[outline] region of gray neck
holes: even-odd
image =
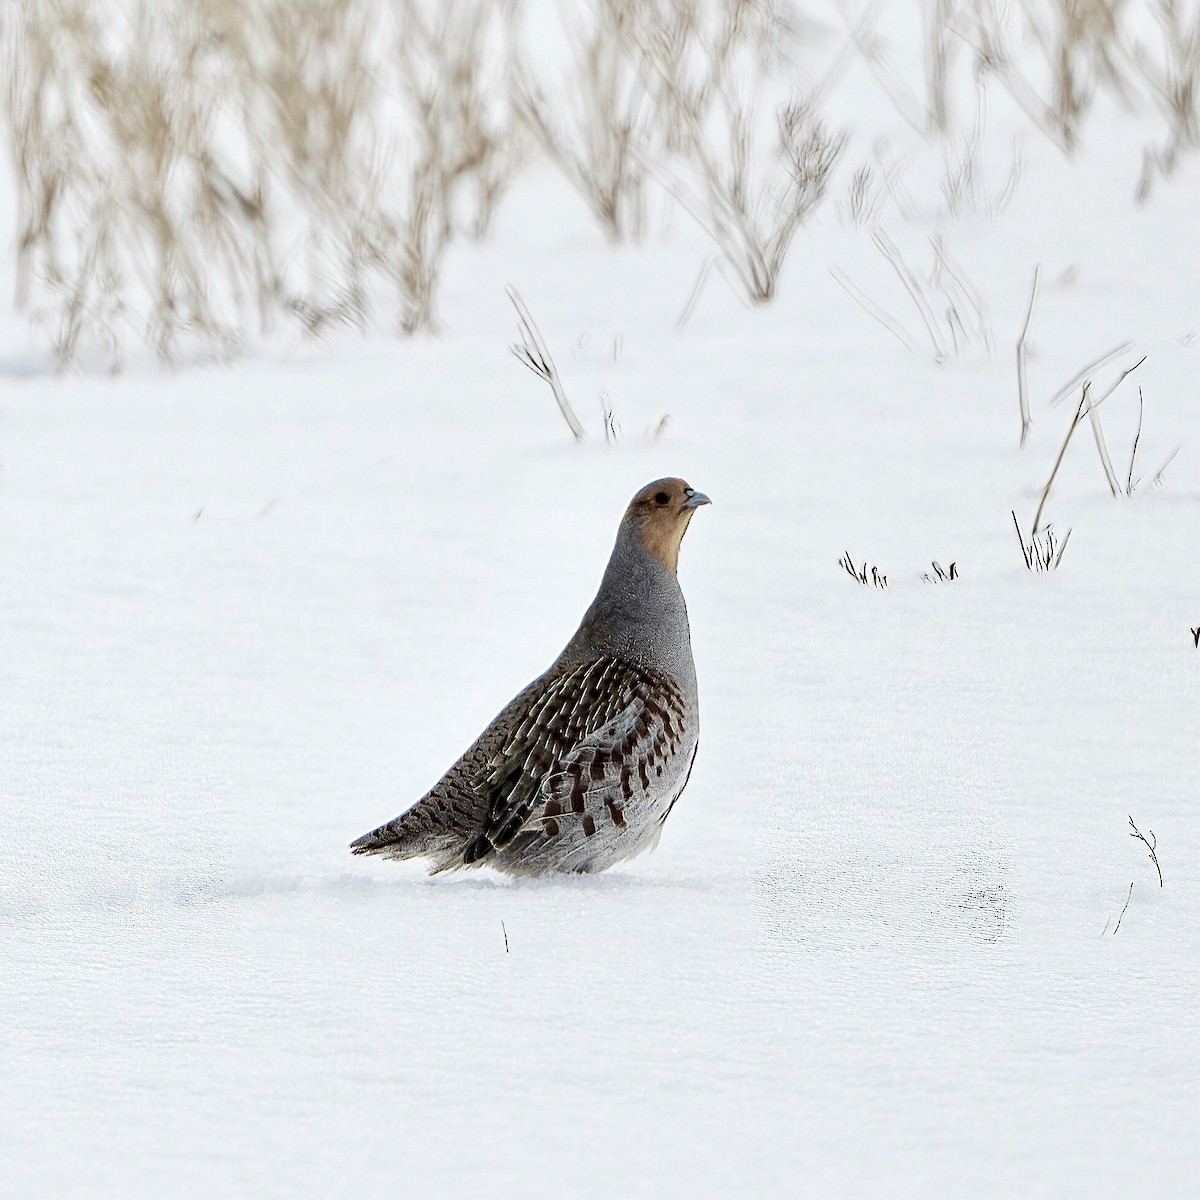
[[[642,668],[666,673],[684,682],[694,677],[685,602],[675,573],[645,548],[634,520],[624,520],[596,596],[567,650],[607,653]]]

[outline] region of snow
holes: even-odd
[[[987,302],[997,347],[942,366],[906,352],[829,277],[834,264],[898,314],[906,301],[863,231],[843,226],[832,200],[798,239],[776,303],[750,312],[714,276],[683,331],[673,330],[707,246],[679,213],[664,213],[665,237],[613,251],[550,169],[532,172],[503,207],[493,242],[453,250],[442,297],[444,339],[268,346],[235,367],[167,372],[138,361],[121,377],[53,373],[16,315],[6,311],[0,379],[0,1172],[7,1195],[40,1196],[617,1195],[1190,1196],[1200,1175],[1200,876],[1200,649],[1200,416],[1197,411],[1196,162],[1136,206],[1137,123],[1107,113],[1076,163],[1035,141],[1010,210],[953,223],[954,248]],[[679,472],[716,502],[693,521],[681,562],[702,696],[702,750],[655,854],[595,879],[512,884],[484,873],[429,880],[418,865],[352,859],[345,845],[419,796],[514,691],[551,661],[592,596],[625,501],[646,479]],[[1045,402],[1080,366],[1126,338],[1149,359],[1101,410],[1122,480],[1143,386],[1142,489],[1111,498],[1086,427],[1074,439],[1047,511],[1072,542],[1057,573],[1025,572],[1009,510],[1027,527],[1075,405]],[[511,359],[506,282],[521,288],[594,438],[574,447],[543,386]],[[1038,261],[1046,281],[1031,328],[1032,442],[1019,450],[1013,349]],[[888,573],[887,591],[857,586],[836,564],[843,551]],[[1164,884],[1126,824],[1155,831]],[[600,440],[601,390],[623,432],[613,447]],[[959,569],[954,583],[921,582],[933,559]],[[1183,446],[1158,489],[1148,481],[1175,444]]]

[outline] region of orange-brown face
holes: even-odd
[[[627,519],[635,520],[645,548],[657,557],[672,571],[676,571],[681,543],[695,509],[710,502],[708,497],[690,487],[684,480],[677,478],[666,478],[649,483],[636,494],[627,511]]]

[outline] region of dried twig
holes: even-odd
[[[1149,830],[1149,839],[1140,832],[1130,814],[1128,823],[1133,831],[1130,836],[1141,841],[1148,848],[1149,856],[1157,871],[1160,884],[1160,888],[1164,885],[1161,869],[1156,856],[1156,837],[1153,830]]]
[[[506,293],[517,311],[523,344],[511,344],[510,349],[516,358],[536,375],[549,384],[562,415],[577,443],[585,440],[586,435],[570,404],[551,356],[538,328],[519,293],[511,285],[506,288]]]

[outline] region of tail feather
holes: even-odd
[[[401,823],[399,819],[381,826],[361,836],[350,843],[350,850],[356,855],[370,855],[389,852],[398,857],[406,857],[403,852],[403,843],[408,839],[398,827]]]
[[[455,862],[461,865],[465,838],[438,818],[438,811],[435,806],[419,803],[405,813],[354,840],[349,847],[354,855],[382,855],[390,859],[404,860],[419,857],[432,857],[437,865],[436,869],[444,869]]]

